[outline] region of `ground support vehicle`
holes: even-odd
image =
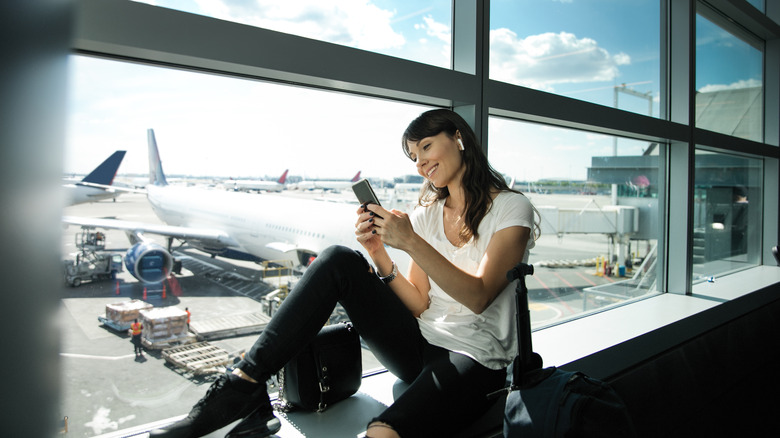
[[[108,252],[83,251],[77,255],[75,260],[65,260],[63,264],[65,280],[67,284],[73,287],[77,287],[86,281],[91,281],[115,279],[117,273],[123,271],[122,255]]]

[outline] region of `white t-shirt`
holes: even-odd
[[[506,368],[517,353],[517,347],[514,297],[516,281],[509,284],[481,314],[476,314],[449,296],[429,277],[431,289],[429,293],[430,305],[418,318],[419,326],[424,337],[432,344],[469,356],[488,368],[493,369]],[[458,248],[451,244],[445,235],[443,225],[443,199],[427,207],[415,209],[411,217],[414,230],[446,258],[465,272],[475,273],[490,241],[495,232],[508,227],[521,226],[533,230],[533,209],[529,200],[522,194],[505,191],[497,195],[490,210],[479,225],[477,240],[472,239],[462,247]],[[530,237],[522,260],[527,263],[529,251],[535,244]]]

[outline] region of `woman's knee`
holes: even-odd
[[[383,422],[379,421],[374,421],[369,424],[364,438],[400,438],[400,435],[389,425]]]
[[[357,266],[362,267],[369,271],[371,270],[371,266],[362,253],[346,246],[338,245],[334,245],[328,247],[320,253],[315,261],[319,261],[321,263],[328,263],[334,269],[344,268],[351,271]]]

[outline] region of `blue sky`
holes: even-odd
[[[348,178],[361,169],[364,176],[389,178],[415,172],[410,162],[400,153],[399,138],[408,121],[427,108],[326,92],[73,56],[71,102],[64,168],[65,173],[85,173],[118,148],[129,151],[119,173],[146,173],[145,129],[155,128],[166,173],[242,177],[275,177],[289,167],[291,174],[317,178]],[[619,94],[619,108],[647,115],[649,98],[653,103],[653,115],[658,116],[659,88],[659,0],[492,0],[491,7],[491,77],[612,107],[615,85],[625,84],[633,90],[648,94],[648,99]],[[420,1],[348,0],[325,2],[318,0],[251,0],[149,0],[150,3],[287,32],[446,67],[449,63],[451,13],[449,0]],[[502,160],[499,170],[527,179],[562,177],[583,180],[592,155],[611,155],[612,137],[570,132],[499,123],[490,131],[492,156]],[[697,87],[733,87],[754,79],[755,56],[717,29],[703,26],[697,42],[706,74],[697,75]],[[619,154],[640,154],[645,144],[619,140]],[[501,158],[532,155],[543,164],[528,171],[525,160],[507,161]],[[366,153],[365,144],[371,144],[373,157]],[[741,62],[722,62],[724,55]],[[348,138],[340,133],[355,130]]]

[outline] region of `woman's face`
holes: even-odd
[[[415,161],[418,173],[429,181],[436,187],[442,188],[449,185],[454,181],[460,181],[465,170],[456,137],[450,137],[445,131],[436,135],[424,138],[417,142],[407,142],[410,157]]]

